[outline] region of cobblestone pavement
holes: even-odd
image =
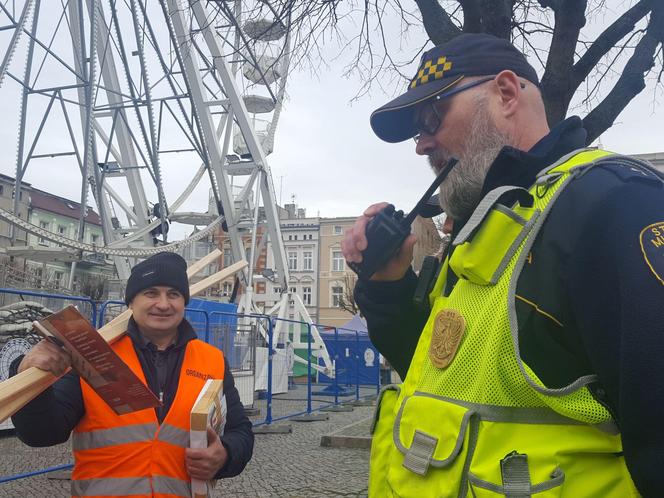
[[[337,497],[341,496],[366,497],[369,453],[367,449],[325,448],[320,446],[321,436],[338,431],[344,427],[370,417],[374,407],[355,407],[352,412],[329,413],[329,421],[308,422],[278,421],[273,425],[291,425],[292,434],[256,434],[253,460],[239,477],[219,481],[212,496],[257,498],[268,497]],[[70,443],[48,448],[27,448],[10,433],[0,437],[0,477],[24,473],[71,462]],[[28,496],[56,498],[69,496],[69,480],[49,479],[46,474],[0,484],[0,497],[23,497]],[[276,396],[273,402],[273,414],[274,418],[306,409],[306,386],[299,386],[285,395]],[[256,423],[265,419],[265,400],[259,400],[254,404],[261,412],[251,419]],[[335,398],[314,395],[313,409],[331,403]],[[374,393],[375,389],[362,389],[361,396]],[[343,401],[355,399],[355,395],[339,399]]]

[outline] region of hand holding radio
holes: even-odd
[[[434,192],[446,178],[451,170],[457,163],[457,159],[451,158],[441,170],[434,181],[412,210],[405,217],[403,211],[396,211],[394,206],[390,204],[383,204],[371,206],[365,213],[375,213],[371,208],[382,206],[370,220],[367,216],[361,217],[350,232],[364,231],[365,238],[357,237],[357,233],[351,234],[350,243],[342,246],[342,250],[350,268],[363,280],[369,280],[378,271],[385,268],[388,263],[399,258],[399,250],[410,235],[411,224]],[[357,241],[354,248],[352,242],[354,237]],[[359,250],[362,255],[357,255],[354,249]],[[406,274],[404,269],[399,278]],[[412,246],[411,244],[410,256],[412,257]]]
[[[371,236],[372,232],[366,233],[367,225],[377,226],[371,222],[386,208],[390,212],[394,212],[394,207],[385,202],[370,205],[365,211],[362,216],[358,218],[352,228],[347,231],[342,244],[343,255],[351,268],[364,260],[363,252],[367,250],[368,242],[367,236]],[[378,281],[395,281],[403,278],[412,260],[414,246],[418,238],[413,234],[407,235],[398,248],[396,254],[392,254],[382,266],[377,268],[371,279]]]

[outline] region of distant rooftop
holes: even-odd
[[[32,187],[31,192],[31,206],[32,208],[50,212],[77,220],[79,219],[80,211],[80,203],[49,193]],[[101,226],[101,220],[98,214],[88,206],[85,221],[93,225]]]
[[[634,154],[633,157],[634,157],[648,161],[658,170],[664,172],[664,152],[655,152],[657,153],[638,154]]]

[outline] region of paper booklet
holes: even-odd
[[[160,405],[159,399],[153,393],[112,349],[91,323],[73,306],[68,306],[62,310],[32,324],[36,330],[45,337],[64,347],[71,355],[73,368],[115,412],[120,415]]]
[[[223,433],[226,421],[227,411],[226,399],[223,393],[223,380],[217,379],[208,379],[201,390],[191,411],[190,420],[190,448],[207,448],[207,425],[211,426],[220,437]],[[191,478],[192,498],[205,498],[209,496],[215,481],[203,481]]]

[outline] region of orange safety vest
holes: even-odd
[[[152,497],[191,497],[190,478],[185,467],[185,449],[189,447],[190,411],[207,378],[224,379],[224,357],[221,351],[199,340],[192,340],[187,343],[175,398],[163,422],[159,425],[155,410],[151,408],[123,415],[117,415],[94,391],[85,381],[81,380],[85,413],[74,430],[72,443],[75,462],[71,481],[72,497],[109,497],[113,496]],[[112,346],[115,351],[141,380],[146,383],[144,374],[130,337],[126,336]]]

